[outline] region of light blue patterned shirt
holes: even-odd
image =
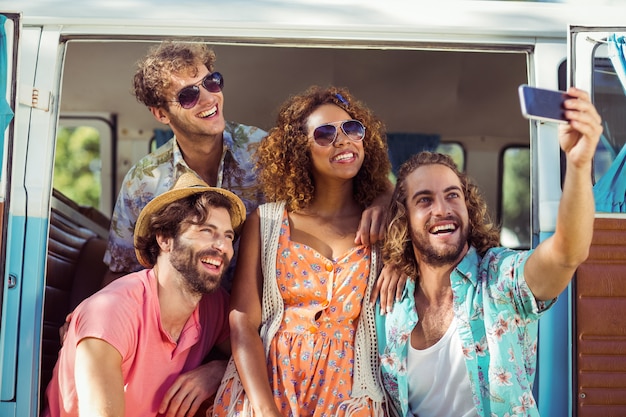
[[[466,255],[451,274],[454,313],[458,323],[457,330],[460,337],[471,386],[474,403],[479,416],[488,417],[539,416],[532,392],[536,364],[538,319],[555,301],[537,302],[524,279],[524,265],[532,251],[517,251],[501,247],[490,249],[482,259],[472,246]],[[414,302],[415,280],[408,280],[401,301],[395,304],[392,313],[381,316],[378,304],[376,322],[383,384],[390,399],[390,405],[397,416],[411,416],[408,403],[407,354],[411,333],[418,320]]]
[[[129,171],[124,178],[111,221],[108,246],[103,260],[113,272],[133,272],[143,268],[136,259],[133,242],[133,231],[140,212],[146,204],[156,196],[171,189],[176,180],[185,172],[194,172],[185,162],[175,137],[136,163]],[[227,122],[223,137],[224,147],[219,169],[217,186],[232,191],[242,199],[249,213],[263,202],[262,194],[258,186],[252,156],[261,140],[268,134],[260,128]]]

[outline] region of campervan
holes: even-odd
[[[147,0],[121,1],[6,0],[0,7],[0,256],[0,417],[38,417],[60,344],[58,330],[73,307],[100,287],[106,266],[102,262],[112,210],[123,178],[130,167],[171,135],[130,92],[136,62],[149,48],[167,39],[207,43],[217,54],[216,68],[224,75],[225,118],[268,130],[274,122],[277,108],[288,96],[315,84],[345,86],[385,122],[394,172],[409,155],[425,148],[448,153],[481,186],[491,213],[502,227],[502,245],[530,249],[554,232],[564,170],[555,123],[523,118],[517,91],[522,84],[558,91],[574,85],[590,91],[604,121],[604,134],[595,159],[594,180],[610,199],[598,204],[592,253],[554,307],[540,320],[537,379],[533,387],[543,416],[626,416],[626,226],[623,164],[626,138],[624,6],[497,1],[233,0],[220,2]]]

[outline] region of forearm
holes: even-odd
[[[565,154],[567,162],[562,194],[553,241],[551,247],[557,262],[564,268],[574,269],[587,258],[589,248],[592,238],[595,213],[595,206],[593,194],[592,173],[594,155],[602,132],[602,125],[601,118],[591,101],[589,94],[584,91],[571,87],[567,93],[574,98],[566,100],[565,105],[568,124],[559,126],[559,140],[561,148]]]
[[[270,379],[268,373],[264,347],[260,337],[256,329],[249,325],[238,324],[233,327],[231,321],[231,340],[233,355],[242,384],[256,415],[262,416],[275,415],[280,415],[274,401],[270,385]]]
[[[587,258],[590,244],[592,239],[595,214],[595,206],[591,180],[592,168],[591,161],[580,166],[576,166],[568,161],[566,169],[566,175],[563,187],[563,193],[559,207],[552,249],[560,264],[566,268],[575,268]]]
[[[391,199],[392,198],[395,186],[394,185],[391,181],[387,181],[386,187],[385,191],[378,196],[374,199],[371,205],[377,205],[382,206],[386,208],[390,203]]]
[[[384,239],[385,233],[385,214],[390,202],[393,192],[393,185],[389,181],[386,190],[374,199],[370,205],[363,211],[356,234],[354,243],[357,245],[368,245],[373,244]]]
[[[566,178],[563,188],[563,192],[558,211],[555,233],[539,245],[528,260],[524,270],[526,281],[536,298],[544,301],[552,299],[559,295],[568,285],[577,267],[587,258],[592,235],[595,209],[591,181],[591,167],[573,167],[568,164]]]

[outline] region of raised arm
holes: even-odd
[[[106,417],[113,416],[117,417],[124,416],[125,410],[124,384],[122,370],[122,356],[113,346],[101,339],[93,338],[85,338],[80,341],[76,348],[75,369],[75,378],[79,412],[80,416]]]
[[[248,217],[245,223],[240,242],[238,260],[235,273],[231,295],[231,310],[229,318],[231,331],[231,343],[233,355],[244,389],[257,416],[282,416],[275,404],[269,381],[264,348],[259,333],[262,315],[261,305],[263,280],[261,268],[261,249],[260,222],[257,210]]]
[[[565,101],[567,124],[559,126],[559,139],[560,145],[566,156],[566,173],[557,218],[555,233],[539,245],[526,263],[524,272],[526,280],[535,297],[539,300],[549,300],[559,295],[568,285],[577,267],[588,257],[593,231],[595,208],[592,187],[592,169],[593,157],[602,131],[601,118],[590,100],[589,94],[571,86],[567,93],[575,98]]]

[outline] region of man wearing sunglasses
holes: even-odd
[[[110,267],[104,285],[123,274],[140,270],[141,266],[136,259],[133,244],[133,233],[136,221],[141,210],[152,198],[170,189],[180,175],[186,172],[193,172],[209,185],[229,189],[242,199],[249,214],[264,200],[258,188],[252,156],[260,140],[266,136],[266,132],[258,128],[225,121],[224,116],[223,75],[214,71],[215,53],[205,45],[196,43],[165,42],[151,50],[139,63],[134,78],[134,93],[138,100],[146,105],[158,121],[169,126],[175,136],[160,148],[145,157],[132,167],[124,178],[111,221],[108,246],[103,261]],[[390,182],[388,192],[377,199],[363,213],[355,243],[368,245],[382,239],[384,232],[384,211],[394,190]],[[225,288],[230,290],[232,267],[223,282]]]
[[[258,128],[225,121],[224,115],[223,76],[214,70],[215,53],[205,45],[197,43],[165,42],[151,49],[139,63],[133,80],[135,96],[141,103],[145,104],[156,119],[170,128],[174,134],[173,138],[133,166],[124,178],[111,221],[108,245],[104,260],[110,268],[105,284],[124,274],[142,269],[135,255],[133,244],[133,233],[138,216],[143,207],[156,196],[168,191],[183,173],[192,172],[208,184],[230,190],[242,199],[248,211],[254,209],[262,198],[257,189],[253,166],[252,153],[266,132]],[[229,289],[229,279],[225,279],[225,287]]]

